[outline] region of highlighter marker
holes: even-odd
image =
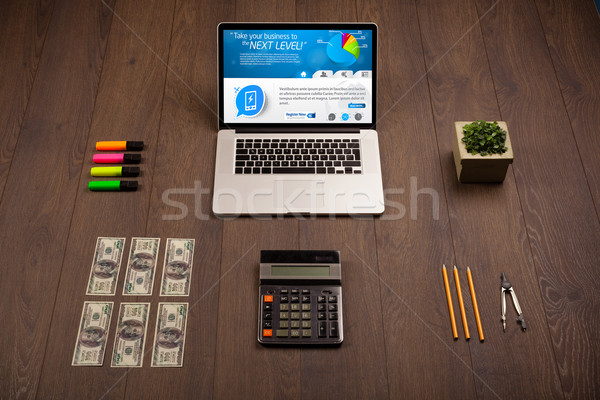
[[[96,177],[135,177],[139,176],[140,171],[140,167],[92,167],[90,172],[91,176]]]
[[[121,150],[130,151],[141,151],[144,146],[144,141],[100,141],[96,143],[96,150],[101,151],[112,151],[117,150],[117,151]]]
[[[109,154],[97,154],[93,155],[93,163],[125,164],[136,164],[140,163],[141,159],[141,154],[132,154],[114,153]]]
[[[136,191],[138,187],[138,181],[90,181],[88,186],[90,191]]]

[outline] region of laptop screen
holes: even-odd
[[[372,24],[250,24],[223,23],[219,25],[220,79],[220,126],[231,127],[256,126],[285,126],[290,125],[331,127],[336,126],[373,127],[375,120],[376,26]]]

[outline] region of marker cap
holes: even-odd
[[[144,144],[144,142],[142,141],[127,141],[126,144],[126,150],[131,151],[139,151],[143,150]]]

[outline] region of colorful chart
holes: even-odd
[[[346,67],[354,63],[358,59],[360,52],[360,48],[356,39],[353,35],[346,33],[341,33],[336,35],[328,42],[327,53],[332,62],[341,66]]]

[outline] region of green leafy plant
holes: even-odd
[[[465,145],[467,151],[472,154],[480,154],[483,156],[494,154],[501,154],[509,150],[505,147],[506,135],[507,133],[499,126],[497,122],[487,122],[482,120],[478,120],[463,127],[464,136],[461,140]]]

